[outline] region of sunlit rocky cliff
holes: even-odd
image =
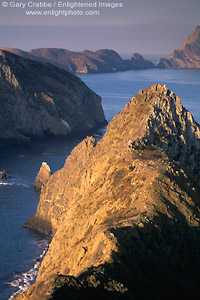
[[[54,235],[48,251],[41,265],[36,282],[23,294],[17,297],[18,300],[25,299],[34,300],[43,299],[151,299],[186,299],[199,295],[200,241],[199,227],[200,223],[200,195],[199,191],[200,163],[200,128],[191,115],[182,105],[180,99],[164,85],[153,85],[134,96],[121,113],[111,121],[104,137],[98,142],[92,137],[88,137],[73,150],[62,169],[53,174],[42,188],[40,200],[36,214],[29,219],[25,226],[46,232],[53,232]]]

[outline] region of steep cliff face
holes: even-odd
[[[197,26],[193,32],[187,37],[184,40],[181,46],[178,50],[174,50],[170,55],[165,58],[161,58],[157,63],[157,67],[162,68],[200,68],[200,26]]]
[[[199,292],[199,277],[200,257],[198,249],[200,245],[199,227],[200,219],[199,169],[200,145],[200,128],[188,111],[183,108],[179,98],[162,85],[153,86],[140,92],[132,98],[123,111],[112,120],[104,137],[98,144],[93,137],[87,138],[75,148],[67,159],[64,167],[52,175],[42,190],[40,201],[36,215],[30,218],[26,226],[45,231],[53,230],[54,236],[47,253],[41,265],[36,282],[28,291],[16,299],[69,299],[92,299],[96,297],[107,299],[165,299],[195,295]],[[192,157],[190,163],[186,162],[188,157]]]
[[[65,71],[44,62],[38,62],[15,55],[5,51],[0,51],[0,88],[1,92],[0,97],[1,104],[0,111],[0,138],[2,142],[27,142],[34,138],[43,138],[48,136],[57,137],[63,137],[75,133],[93,129],[106,123],[101,103],[101,98],[93,92],[77,77]]]
[[[75,73],[95,73],[123,71],[134,69],[140,69],[153,68],[155,67],[153,63],[149,61],[144,59],[140,54],[133,54],[131,60],[127,59],[127,60],[122,59],[116,51],[107,49],[103,49],[95,51],[91,51],[87,50],[79,52],[70,51],[66,49],[50,48],[43,48],[33,49],[29,52],[23,51],[18,49],[6,48],[0,48],[18,55],[30,58],[36,60],[40,60],[48,62],[53,64],[70,72]]]

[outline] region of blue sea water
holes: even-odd
[[[152,84],[166,84],[168,88],[178,95],[181,99],[182,103],[193,115],[196,121],[200,123],[200,70],[192,69],[151,69],[147,70],[133,70],[125,72],[120,72],[112,74],[94,74],[80,75],[79,77],[93,90],[102,97],[102,102],[106,117],[109,122],[112,119],[114,115],[121,111],[127,102],[141,89],[152,86]]]
[[[61,168],[64,164],[65,160],[72,150],[80,141],[79,139],[67,141],[53,141],[35,142],[29,147],[5,148],[0,151],[0,170],[5,169],[12,178],[5,182],[0,182],[0,300],[14,299],[11,295],[17,291],[22,291],[33,282],[37,273],[40,262],[48,246],[49,240],[47,236],[37,233],[28,229],[23,228],[23,224],[31,214],[35,213],[38,202],[38,195],[32,187],[37,173],[42,162],[45,161],[50,165],[53,172]],[[196,121],[200,122],[200,70],[183,70],[154,69],[150,70],[136,70],[107,74],[91,74],[79,76],[89,87],[102,97],[102,102],[106,117],[109,122],[115,115],[120,112],[128,101],[140,90],[152,85],[154,83],[160,83],[165,84],[181,98],[182,103],[193,115]],[[101,130],[103,134],[107,127]]]

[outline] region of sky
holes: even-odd
[[[194,0],[104,0],[100,1],[90,0],[75,1],[33,0],[32,1],[26,0],[17,1],[7,0],[0,0],[0,47],[8,47],[26,50],[43,47],[62,48],[75,51],[104,49],[106,48],[115,50],[121,54],[129,54],[136,52],[143,54],[161,54],[166,55],[179,48],[184,38],[190,34],[200,22],[200,0]],[[32,15],[27,15],[27,11],[41,11],[44,15],[40,16]],[[92,5],[88,8],[80,7],[70,8],[74,3],[78,5]],[[71,15],[74,14],[88,14],[88,12],[96,15]],[[59,12],[67,15],[55,16]],[[38,7],[36,6],[49,5],[49,7]],[[112,5],[117,7],[104,7]]]

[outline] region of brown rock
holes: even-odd
[[[52,173],[50,168],[46,162],[43,162],[37,175],[36,178],[34,187],[38,190],[41,190],[44,185],[46,184],[50,177]]]
[[[133,54],[132,60],[126,60],[122,59],[118,53],[114,50],[104,49],[93,51],[86,50],[81,52],[76,52],[70,51],[66,49],[50,48],[45,48],[33,49],[29,52],[23,51],[19,49],[5,48],[0,48],[1,49],[17,54],[17,55],[27,57],[36,60],[40,60],[48,62],[66,70],[73,73],[94,73],[111,72],[124,71],[134,69],[153,68],[155,67],[153,63],[144,59],[141,55],[137,53]]]
[[[106,49],[104,50],[91,51],[87,50],[80,52],[75,52],[64,49],[46,48],[40,48],[38,49],[34,49],[30,51],[30,54],[33,55],[39,59],[47,60],[52,63],[73,73],[94,73],[109,72],[122,71],[127,69],[128,65],[115,51]]]
[[[161,58],[157,63],[157,67],[160,68],[200,68],[200,26],[197,26],[193,32],[187,37],[184,40],[181,46],[178,50],[174,50],[170,55],[165,58]]]
[[[0,171],[0,180],[6,180],[7,178],[6,171],[4,170],[2,171]]]
[[[0,141],[7,143],[17,143],[28,142],[34,139],[39,139],[51,137],[61,138],[79,134],[85,134],[106,124],[104,113],[101,104],[101,98],[93,92],[77,77],[67,72],[48,63],[35,61],[4,51],[0,50],[0,99],[1,103],[0,112]]]
[[[186,299],[190,296],[197,300],[199,294],[200,242],[200,198],[199,187],[200,127],[193,119],[189,112],[182,106],[179,98],[164,85],[154,85],[134,96],[121,113],[110,122],[106,134],[97,144],[94,138],[88,138],[78,145],[67,159],[64,167],[51,176],[42,192],[36,215],[32,217],[32,221],[49,222],[55,234],[40,268],[36,281],[26,292],[17,298],[30,300],[43,299],[67,299],[67,293],[76,299],[82,299],[80,291],[98,298],[98,287],[105,287],[100,289],[103,294],[105,289],[110,292],[109,299],[123,299],[123,294],[137,300],[150,299]],[[88,286],[94,289],[88,292]],[[30,227],[34,224],[28,222]]]

